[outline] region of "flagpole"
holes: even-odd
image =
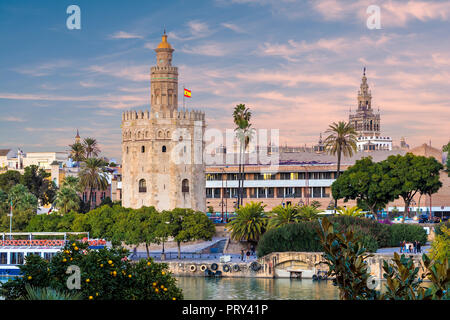
[[[183,83],[183,109],[185,109],[185,86]]]

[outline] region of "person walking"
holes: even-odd
[[[403,248],[404,244],[401,240],[399,245],[400,249],[400,253],[404,252],[403,251]]]
[[[418,240],[417,245],[417,252],[420,253],[421,253],[421,244]]]
[[[415,255],[417,252],[417,240],[413,242],[414,250]]]
[[[246,261],[248,261],[250,257],[250,251],[247,251],[246,254]]]
[[[244,259],[244,251],[245,250],[241,249],[241,261],[245,260]]]

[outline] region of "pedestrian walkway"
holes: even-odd
[[[382,248],[378,249],[376,253],[383,254],[392,254],[395,252],[399,253],[400,255],[400,247],[392,247],[388,248]],[[417,254],[428,253],[431,247],[432,246],[427,245],[426,246],[422,246],[421,249],[422,252]],[[403,252],[402,253],[409,254],[413,254],[415,253]]]

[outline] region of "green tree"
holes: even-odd
[[[324,142],[325,148],[329,154],[337,155],[337,166],[336,179],[339,178],[340,172],[341,159],[342,155],[347,157],[351,157],[357,148],[357,134],[355,130],[351,124],[343,121],[339,121],[341,122],[331,124],[326,132],[330,134],[327,137]],[[337,206],[337,198],[335,198],[335,209]]]
[[[155,230],[155,242],[158,244],[162,244],[161,259],[165,259],[165,243],[170,236],[171,234],[171,228],[170,224],[171,216],[171,212],[169,211],[164,211],[159,214],[159,218],[158,223]]]
[[[74,190],[75,192],[80,193],[83,191],[83,190],[80,184],[80,180],[78,177],[72,176],[66,176],[62,182],[61,187],[62,188],[69,188]]]
[[[92,157],[96,157],[99,155],[100,151],[97,140],[94,138],[88,137],[83,140],[83,145],[85,153],[85,158],[88,159]]]
[[[18,184],[10,189],[8,196],[8,203],[11,204],[12,202],[13,212],[20,211],[31,210],[36,212],[38,204],[37,197],[28,190],[27,187],[21,184]]]
[[[80,208],[80,204],[81,200],[79,196],[76,191],[71,188],[67,187],[62,187],[57,193],[56,199],[53,204],[58,209],[60,214],[63,215],[73,210],[77,212]]]
[[[196,212],[191,209],[177,208],[172,210],[163,212],[165,222],[162,223],[168,222],[168,229],[170,234],[177,243],[178,251],[178,258],[181,259],[181,243],[190,241],[203,239],[204,240],[210,240],[215,233],[215,229],[213,224],[203,212]]]
[[[183,221],[183,228],[187,234],[183,237],[189,241],[202,240],[211,240],[215,232],[215,227],[212,221],[208,217],[204,212],[196,211],[191,214],[187,215]]]
[[[84,221],[76,216],[73,224],[77,223],[77,226],[89,229],[90,230],[77,230],[80,231],[86,231],[90,232],[92,238],[102,238],[108,240],[117,240],[117,234],[115,225],[124,216],[133,210],[116,205],[112,207],[105,205],[106,206],[99,207],[90,211],[86,214],[87,220],[88,221]]]
[[[440,179],[440,172],[443,168],[442,164],[432,157],[416,156],[408,152],[406,155],[389,156],[387,159],[380,162],[383,168],[383,171],[386,172],[390,179],[393,190],[393,194],[395,198],[401,197],[405,204],[405,214],[409,214],[409,206],[414,197],[417,193],[430,194],[437,192],[442,185]]]
[[[359,206],[368,208],[373,214],[377,214],[378,210],[384,208],[390,201],[394,200],[395,196],[393,186],[394,183],[391,178],[380,163],[373,162],[371,157],[365,157],[360,160],[357,160],[354,165],[350,167],[334,181],[331,187],[334,199],[344,199],[344,203],[351,199],[356,199]]]
[[[239,241],[244,240],[250,242],[258,242],[262,234],[266,231],[267,225],[267,217],[264,210],[265,206],[260,203],[251,202],[236,210],[236,216],[231,219],[227,226],[231,232],[231,238]]]
[[[108,185],[108,181],[106,177],[106,172],[105,163],[103,160],[96,158],[89,158],[82,164],[80,174],[79,172],[80,184],[84,190],[89,190],[89,194],[88,201],[90,210],[92,207],[91,199],[93,190],[105,190]]]
[[[22,176],[20,172],[18,171],[13,170],[9,170],[4,173],[0,174],[0,189],[7,193],[9,193],[10,189],[17,184],[20,184]]]
[[[268,225],[267,228],[268,230],[279,227],[286,224],[296,223],[300,220],[300,216],[298,208],[289,204],[284,207],[280,205],[273,208],[269,215]]]
[[[52,175],[44,170],[35,165],[31,165],[25,168],[23,176],[21,178],[21,183],[39,200],[42,205],[48,204],[53,202],[55,198],[56,194],[56,185],[51,181],[47,179]]]
[[[81,162],[85,160],[85,149],[82,143],[78,142],[74,143],[75,144],[70,145],[70,156],[74,162]]]
[[[117,240],[122,241],[129,245],[138,245],[142,243],[146,244],[147,257],[150,257],[149,246],[152,243],[157,243],[157,237],[155,232],[160,221],[159,212],[153,207],[141,207],[140,209],[134,210],[123,211],[117,218],[116,222],[113,228],[113,238]]]
[[[240,148],[239,155],[238,191],[237,208],[241,206],[243,202],[243,186],[245,178],[245,152],[250,142],[252,135],[251,125],[250,121],[251,117],[251,113],[249,109],[244,104],[240,104],[235,107],[233,114],[233,120],[236,126],[235,130],[239,143]]]

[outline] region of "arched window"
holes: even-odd
[[[129,152],[129,147],[127,146],[126,151],[127,155]]]
[[[145,179],[141,179],[140,181],[139,179],[139,192],[144,192],[148,191],[146,189],[146,183]]]
[[[164,154],[167,150],[166,146],[162,146],[162,151]]]
[[[145,153],[145,146],[141,146],[141,152],[144,153]]]
[[[189,183],[188,179],[183,179],[182,182],[182,190],[183,194],[185,192],[189,192]]]

